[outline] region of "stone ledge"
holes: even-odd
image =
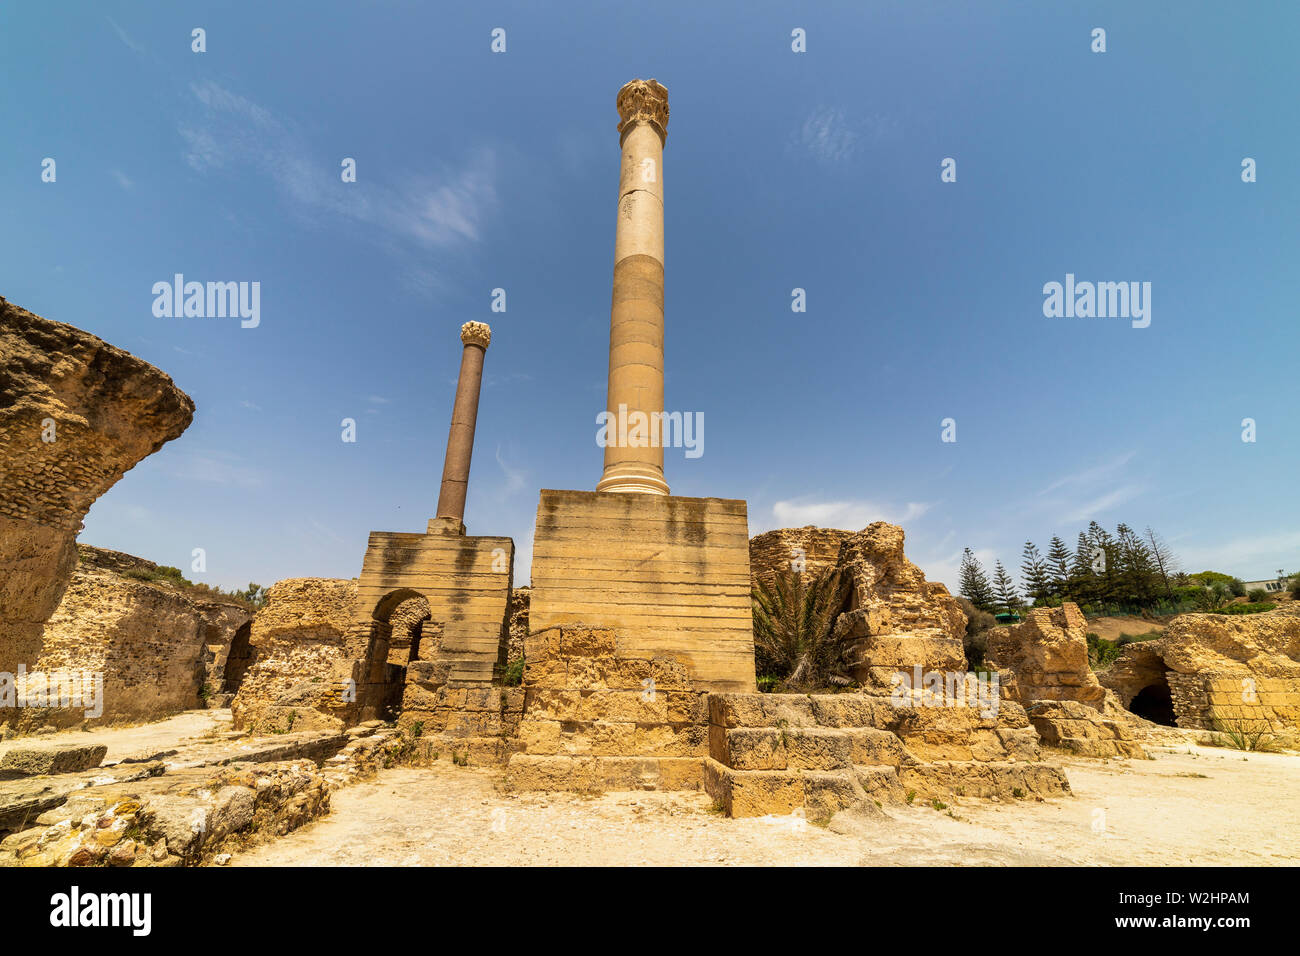
[[[700,790],[704,787],[703,771],[704,757],[573,756],[516,754],[510,758],[506,773],[505,784],[509,789],[524,790],[575,791]]]

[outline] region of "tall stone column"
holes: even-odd
[[[616,102],[622,150],[611,317],[610,357],[607,398],[611,440],[605,447],[603,475],[595,490],[602,492],[628,492],[667,495],[670,491],[664,477],[660,413],[664,411],[664,239],[662,158],[669,112],[666,88],[654,80],[632,80],[619,91]],[[644,425],[644,444],[638,441],[638,421]],[[617,440],[625,430],[632,441]]]
[[[491,330],[486,323],[470,321],[461,327],[461,339],[464,345],[447,445],[436,518],[429,522],[429,532],[444,531],[464,535],[464,514],[485,353],[491,339]]]

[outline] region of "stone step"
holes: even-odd
[[[0,760],[0,779],[12,779],[18,777],[78,772],[98,767],[106,756],[107,746],[102,744],[37,744],[16,746],[6,752]]]
[[[530,719],[565,721],[599,721],[604,720],[640,723],[703,723],[707,713],[707,694],[701,692],[606,689],[579,690],[565,689],[561,690],[530,687],[526,689],[525,710]]]
[[[580,721],[525,719],[519,725],[518,736],[525,752],[535,755],[579,756],[703,757],[708,754],[708,730],[703,725],[682,722]]]
[[[414,755],[416,762],[437,760],[450,762],[458,766],[492,767],[503,767],[519,749],[521,744],[511,738],[496,736],[459,736],[435,734],[421,737],[414,741]]]
[[[698,790],[704,787],[704,757],[567,756],[518,753],[510,757],[505,776],[506,787],[519,790],[591,792],[650,790]]]
[[[871,728],[737,728],[725,730],[712,728],[710,756],[734,770],[829,770],[844,769],[857,765],[886,765],[897,767],[911,759],[899,737],[888,731]]]
[[[1151,759],[1145,749],[1135,741],[1123,739],[1084,737],[1058,737],[1052,741],[1043,740],[1047,745],[1079,756],[1103,758]]]
[[[709,757],[704,763],[704,788],[718,806],[730,817],[786,815],[800,811],[813,822],[824,823],[837,812],[872,799],[855,768],[826,771],[804,770],[734,770]],[[872,768],[879,772],[863,775],[877,791],[889,791],[888,781],[895,768]]]
[[[927,800],[960,796],[999,799],[1016,799],[1034,797],[1058,797],[1071,791],[1062,767],[1044,762],[974,761],[937,761],[902,768],[898,773],[904,791],[915,791],[916,798]]]
[[[1069,786],[1060,767],[1042,763],[953,761],[897,767],[856,765],[836,770],[787,769],[783,770],[737,770],[709,757],[704,766],[705,790],[732,817],[791,814],[800,808],[811,822],[825,822],[837,812],[870,801],[881,804],[948,799],[959,796],[1005,799],[1058,796],[1069,792]]]

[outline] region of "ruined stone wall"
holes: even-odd
[[[128,353],[74,327],[41,318],[0,298],[0,671],[15,672],[19,664],[33,665],[40,654],[42,625],[56,609],[76,562],[75,537],[91,504],[142,459],[182,433],[192,419],[194,404],[166,374]]]
[[[854,677],[868,686],[888,686],[897,672],[917,667],[938,672],[965,671],[966,667],[963,639],[967,618],[944,584],[927,581],[921,569],[907,559],[904,553],[905,534],[901,527],[877,521],[844,542],[838,563],[851,582],[848,611],[836,625],[846,635]]]
[[[531,592],[529,586],[512,589],[509,607],[507,664],[523,657],[525,652],[525,641],[529,632]]]
[[[1067,601],[1062,607],[1029,609],[1022,623],[992,628],[987,631],[986,661],[993,666],[1010,669],[1014,674],[1020,697],[1026,703],[1039,700],[1079,702],[1101,711],[1106,692],[1089,665],[1086,621],[1076,604]]]
[[[361,690],[358,683],[363,677],[358,662],[346,656],[346,636],[352,621],[357,588],[356,580],[302,578],[279,581],[269,589],[266,601],[254,617],[248,639],[256,655],[231,704],[235,727],[264,732],[310,729],[337,729],[357,723],[356,702]]]
[[[30,670],[46,674],[58,672],[101,675],[103,683],[102,714],[88,717],[85,708],[23,708],[0,711],[0,720],[8,720],[15,729],[29,732],[46,724],[61,728],[86,722],[93,724],[154,719],[202,706],[201,691],[209,680],[212,649],[228,647],[237,628],[252,616],[240,605],[165,584],[128,578],[117,571],[150,570],[157,565],[132,556],[82,545],[77,549],[82,558],[60,603],[44,627],[41,653]]]
[[[835,628],[844,641],[850,674],[864,686],[888,689],[895,674],[918,666],[930,671],[962,671],[966,667],[963,645],[966,617],[958,603],[943,584],[927,581],[922,570],[905,557],[903,528],[877,521],[859,532],[811,527],[773,530],[750,540],[751,579],[754,585],[795,569],[791,562],[801,558],[804,574],[813,575],[837,568],[846,578],[849,590]]]
[[[1168,624],[1161,638],[1127,645],[1113,666],[1100,679],[1128,706],[1140,691],[1162,681],[1168,684],[1177,723],[1179,727],[1213,729],[1218,725],[1234,725],[1250,729],[1269,727],[1279,732],[1300,729],[1300,608],[1290,606],[1253,615],[1183,614]]]
[[[795,559],[802,559],[805,572],[813,576],[837,565],[842,544],[854,535],[851,531],[806,526],[773,530],[753,537],[749,542],[751,582],[754,587],[761,582],[771,583],[777,574],[791,571]]]

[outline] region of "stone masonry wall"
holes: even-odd
[[[1163,681],[1169,688],[1178,727],[1215,730],[1216,725],[1233,725],[1247,729],[1269,728],[1290,734],[1300,728],[1300,607],[1287,606],[1270,612],[1249,615],[1185,614],[1173,619],[1159,639],[1129,644],[1101,680],[1127,707],[1142,689]]]
[[[35,674],[70,673],[102,677],[102,714],[90,717],[85,706],[62,708],[29,707],[0,710],[0,721],[7,720],[19,731],[31,731],[48,724],[57,727],[155,719],[202,706],[201,691],[210,680],[211,649],[228,647],[237,628],[252,616],[243,606],[170,585],[125,577],[116,570],[148,570],[157,566],[132,556],[82,545],[78,550],[82,558],[60,603],[43,629],[42,651],[30,671]]]
[[[791,571],[796,560],[802,560],[805,573],[815,575],[838,564],[841,547],[854,533],[850,531],[806,526],[773,530],[751,538],[749,543],[751,583],[756,586],[761,582],[770,583],[777,574]]]
[[[75,538],[89,506],[141,460],[184,431],[192,419],[194,404],[166,374],[128,353],[74,327],[39,317],[0,298],[0,671],[15,672],[19,664],[33,665],[39,655],[41,627],[56,609],[76,562]]]
[[[355,580],[301,578],[279,581],[269,589],[266,602],[253,618],[249,641],[256,655],[231,704],[235,727],[260,732],[283,732],[287,730],[339,729],[356,723],[357,669],[346,653],[345,638],[352,620],[356,589]]]

